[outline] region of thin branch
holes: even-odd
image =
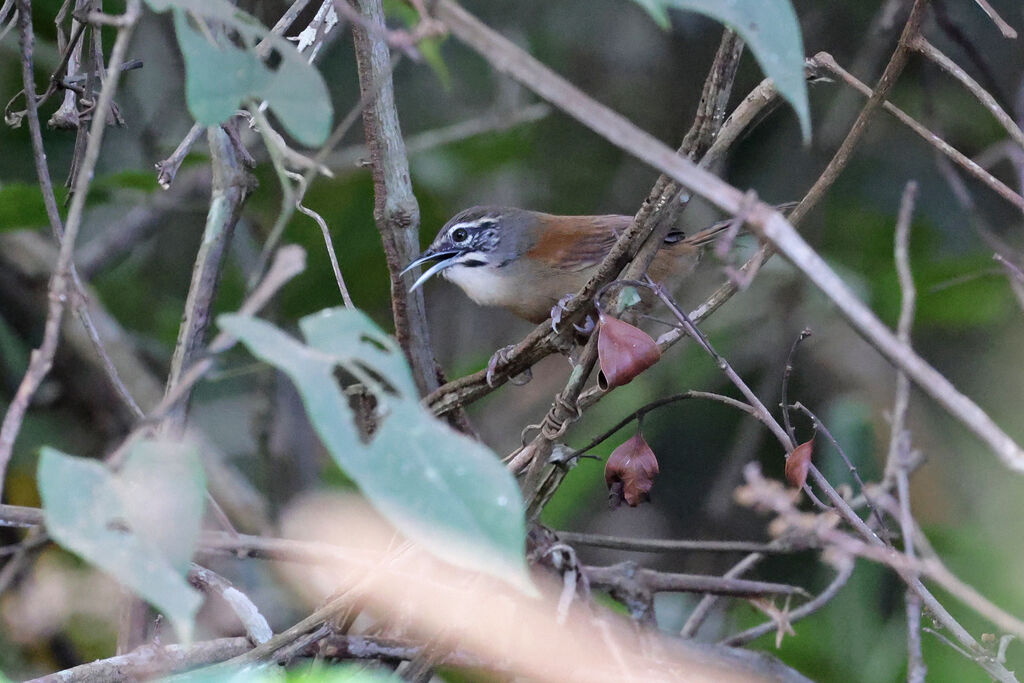
[[[360,98],[333,130],[327,140],[312,159],[302,157],[300,167],[306,167],[300,181],[286,168],[289,157],[298,156],[287,145],[282,137],[273,130],[260,109],[253,110],[253,118],[260,122],[259,131],[264,138],[267,149],[279,178],[282,189],[282,206],[262,247],[257,267],[253,269],[251,280],[253,284],[259,281],[271,256],[278,245],[295,210],[299,210],[309,216],[309,209],[302,204],[307,190],[318,173],[330,176],[330,170],[323,164],[332,150],[345,136],[358,119],[382,85],[381,80],[374,90],[361,93]],[[340,275],[340,269],[330,236],[328,231],[324,236],[326,248],[344,301],[347,295],[347,289]],[[398,66],[401,55],[397,55],[390,61],[391,72]],[[295,188],[290,184],[289,180],[296,180]]]
[[[571,323],[571,309],[597,298],[615,276],[631,279],[643,276],[690,197],[681,193],[682,185],[663,173],[657,180],[633,219],[587,284],[567,305],[570,315],[565,322],[567,328]],[[591,335],[564,389],[556,398],[541,424],[540,432],[529,446],[520,451],[518,460],[532,460],[525,489],[535,491],[528,502],[528,515],[536,515],[558,487],[566,472],[565,468],[552,468],[544,481],[540,481],[541,470],[547,463],[554,442],[581,414],[578,402],[584,386],[597,362],[597,335]],[[701,103],[694,120],[678,151],[679,156],[697,159],[709,149],[722,124],[744,44],[732,30],[725,30],[702,91]],[[617,262],[616,252],[622,250],[624,259],[622,263]],[[614,307],[619,307],[617,298]]]
[[[790,544],[778,541],[768,543],[740,541],[695,540],[628,538],[568,531],[557,531],[556,534],[561,541],[569,544],[620,550],[655,553],[681,551],[723,553],[742,552],[772,554],[785,554],[805,551],[814,547],[804,544]]]
[[[796,409],[805,414],[812,422],[816,431],[822,432],[832,444],[840,456],[861,492],[865,502],[869,508],[871,513],[875,518],[881,533],[889,541],[889,531],[885,524],[885,520],[867,492],[867,486],[860,476],[859,471],[841,445],[821,419],[805,405],[799,401],[786,407],[790,409]]]
[[[968,157],[959,151],[890,102],[886,101],[880,106],[916,133],[943,154],[1019,209],[1024,210],[1024,198]],[[850,86],[865,95],[871,93],[870,88],[842,68],[830,54],[822,52],[815,55],[814,60],[839,77]]]
[[[135,430],[108,456],[107,461],[116,465],[126,453],[128,447],[141,429],[148,427],[149,423],[163,419],[191,389],[214,365],[216,356],[231,348],[238,341],[234,336],[222,331],[216,335],[207,347],[207,354],[190,365],[167,391],[158,405],[153,408],[147,416],[147,421]],[[305,251],[297,245],[289,245],[279,249],[271,266],[260,283],[238,309],[240,315],[254,315],[288,282],[305,269]]]
[[[430,340],[422,291],[408,292],[400,271],[419,254],[419,207],[412,189],[407,157],[395,104],[390,63],[391,59],[386,36],[369,27],[384,28],[384,15],[381,0],[351,0],[364,21],[353,25],[353,33],[361,93],[374,93],[363,111],[364,130],[373,170],[375,204],[374,217],[383,242],[391,283],[392,310],[397,338],[410,363],[416,383],[423,396],[439,387],[437,367]],[[335,7],[342,11],[349,0],[335,0]]]
[[[1017,300],[1019,307],[1024,311],[1024,275],[1019,266],[1000,254],[996,253],[993,258],[1002,268],[1005,274],[1011,290]]]
[[[448,382],[426,398],[425,402],[438,415],[443,415],[458,407],[478,400],[503,384],[507,379],[524,371],[543,358],[556,351],[555,336],[549,324],[543,323],[517,344],[506,357],[505,364],[497,368],[492,383],[487,382],[487,373],[483,370]],[[706,168],[714,168],[748,129],[779,104],[780,100],[771,80],[765,79],[747,95],[725,121],[717,137],[701,161]],[[739,288],[731,278],[711,295],[690,317],[699,322],[722,306]],[[763,247],[740,269],[742,273],[754,272],[768,257],[767,247]],[[581,409],[596,402],[606,393],[598,387],[593,387],[582,395],[579,401]],[[664,351],[685,335],[677,328],[659,337],[658,344]]]
[[[1011,633],[1024,633],[1024,623],[1002,610],[950,572],[936,559],[912,560],[885,543],[873,533],[812,464],[810,472],[817,485],[822,488],[840,516],[858,532],[860,539],[828,525],[807,526],[805,518],[794,506],[793,499],[786,494],[776,495],[782,488],[780,484],[766,480],[755,463],[744,469],[747,482],[743,495],[749,502],[753,501],[775,511],[792,530],[804,533],[811,532],[827,545],[833,546],[845,556],[858,556],[886,565],[893,569],[913,592],[919,596],[925,609],[962,645],[973,653],[978,664],[995,679],[1003,682],[1016,681],[1014,675],[1000,662],[991,657],[983,646],[959,623],[920,580],[917,575],[927,576],[1001,629]]]
[[[4,504],[0,504],[0,527],[22,527],[26,528],[36,526],[43,524],[43,511],[37,508]]]
[[[904,546],[904,553],[910,561],[915,558],[914,527],[910,504],[909,482],[910,456],[910,438],[905,426],[909,400],[910,384],[904,373],[898,372],[892,415],[890,439],[884,481],[889,479],[890,471],[895,473],[900,511],[899,520]],[[894,237],[894,256],[901,292],[901,309],[896,333],[902,342],[909,344],[916,303],[916,293],[909,261],[909,235],[918,187],[916,181],[907,182],[902,199]],[[922,654],[921,633],[921,598],[909,588],[905,594],[905,602],[907,623],[908,683],[925,683],[927,668]]]
[[[228,580],[209,569],[193,563],[189,569],[188,579],[191,584],[207,593],[215,593],[226,603],[239,620],[251,642],[256,645],[266,642],[272,637],[273,633],[267,621],[250,598],[233,586]]]
[[[184,645],[175,644],[162,647],[144,646],[124,655],[98,660],[33,680],[29,683],[88,683],[116,680],[139,680],[168,675],[218,663],[242,654],[251,649],[252,645],[246,637],[228,637]],[[293,656],[339,661],[365,660],[392,663],[411,660],[423,652],[423,645],[408,640],[364,635],[351,635],[329,632],[293,652]],[[441,665],[449,667],[489,670],[494,664],[466,652],[456,651],[445,654]]]
[[[974,79],[961,68],[956,63],[919,34],[913,43],[914,49],[933,61],[941,68],[952,76],[973,94],[990,112],[1005,129],[1010,137],[1024,150],[1024,133],[1014,120],[999,104],[995,97],[987,91]]]
[[[694,592],[736,597],[749,597],[771,595],[806,595],[806,591],[799,587],[783,584],[746,580],[724,577],[664,572],[638,567],[635,563],[626,562],[610,566],[585,566],[581,568],[591,587],[613,591],[652,593],[665,592]]]
[[[705,399],[725,404],[757,418],[757,412],[751,405],[730,397],[714,393],[692,390],[680,393],[661,398],[646,404],[623,418],[612,427],[593,439],[584,446],[574,451],[567,458],[575,457],[584,453],[595,447],[610,437],[635,419],[641,418],[650,412],[666,405],[689,399]]]
[[[910,9],[910,5],[904,0],[885,0],[877,9],[867,29],[860,34],[856,54],[850,58],[851,72],[865,77],[877,73],[882,67],[899,35]],[[851,125],[859,102],[856,93],[846,90],[840,90],[833,99],[815,131],[816,143],[825,149],[830,149],[839,144]]]
[[[71,272],[74,247],[82,221],[86,196],[99,155],[106,127],[106,121],[121,74],[120,66],[123,62],[135,23],[140,15],[140,4],[138,0],[129,0],[124,16],[124,25],[120,27],[111,52],[108,75],[96,103],[85,153],[76,181],[59,254],[50,287],[50,302],[42,344],[32,352],[28,369],[5,415],[0,432],[0,491],[2,491],[6,471],[21,424],[31,398],[49,371],[57,348],[60,325],[67,299],[71,290]],[[31,22],[31,3],[27,0],[19,0],[19,22]]]
[[[897,45],[874,89],[870,89],[868,100],[831,160],[800,203],[790,215],[790,222],[794,224],[800,223],[805,216],[821,199],[830,188],[847,165],[871,118],[879,106],[883,103],[902,72],[908,60],[911,40],[918,34],[929,0],[914,0],[910,13],[904,26]]]
[[[195,123],[169,157],[156,163],[157,177],[158,184],[165,190],[170,189],[178,171],[193,146],[203,134],[205,127],[198,123]]]
[[[1017,31],[1005,21],[994,9],[987,0],[975,0],[975,2],[985,13],[1000,31],[1005,38],[1012,39],[1017,39]]]
[[[836,575],[826,588],[814,598],[788,613],[787,622],[792,623],[811,615],[818,611],[833,599],[848,581],[855,567],[855,563],[852,557],[843,557],[839,559]],[[770,621],[729,637],[723,640],[722,644],[736,647],[741,646],[776,630],[779,625],[774,621]]]
[[[680,638],[693,638],[700,628],[713,608],[720,600],[719,596],[707,593],[701,600],[690,614],[680,632]],[[765,557],[759,552],[752,552],[727,571],[722,577],[731,579],[738,578],[758,564]]]
[[[740,377],[726,360],[713,348],[708,339],[671,297],[659,286],[655,286],[654,291],[662,301],[677,318],[687,331],[712,358],[718,367],[743,395],[747,402],[754,410],[754,415],[768,427],[787,453],[793,448],[788,435],[783,427],[778,423],[764,404]]]
[[[34,679],[29,683],[97,683],[101,681],[128,680],[141,680],[191,669],[223,661],[251,649],[252,645],[247,637],[232,637],[194,643],[190,645],[173,644],[161,647],[144,646],[125,654],[92,662]]]
[[[213,182],[210,203],[202,239],[193,269],[191,281],[166,386],[166,394],[173,392],[186,370],[194,363],[203,344],[212,313],[214,300],[232,235],[252,186],[252,181],[242,162],[233,140],[221,127],[210,127],[207,133],[212,158]],[[183,430],[187,413],[189,392],[185,391],[166,414],[162,428],[166,433],[178,435]]]
[[[274,35],[282,35],[287,31],[309,4],[312,0],[295,0],[291,5],[281,16],[271,29],[270,33]],[[263,39],[256,47],[257,54],[262,56],[264,51],[269,49],[270,45],[269,40]]]
[[[19,14],[26,20],[19,22],[22,51],[21,59],[24,91],[26,95],[26,112],[33,151],[33,158],[37,176],[51,230],[57,243],[61,244],[64,234],[64,229],[55,197],[51,178],[46,161],[47,157],[42,137],[38,111],[39,103],[45,98],[37,98],[35,94],[33,56],[34,37],[30,11]],[[142,411],[123,381],[119,372],[102,342],[89,308],[89,297],[72,258],[69,265],[71,288],[69,295],[74,312],[79,319],[111,385],[128,410],[136,417],[142,417]],[[73,51],[69,45],[67,50],[69,54]],[[72,42],[78,41],[74,36]]]
[[[347,308],[354,308],[354,304],[341,270],[330,229],[325,220],[319,213],[307,207],[302,203],[307,187],[305,177],[299,174],[286,170],[285,176],[296,182],[297,188],[295,204],[297,210],[314,220],[320,229],[336,282],[344,304]]]
[[[975,403],[956,389],[950,381],[899,340],[856,296],[825,260],[811,248],[786,219],[770,205],[759,202],[752,204],[746,194],[682,157],[620,115],[600,104],[548,69],[522,50],[487,27],[450,0],[438,0],[438,14],[455,36],[475,49],[497,69],[510,75],[627,152],[676,179],[723,210],[736,215],[748,206],[747,223],[755,234],[771,243],[812,283],[830,299],[852,327],[894,365],[903,369],[919,387],[993,450],[1006,466],[1015,471],[1024,472],[1024,450]],[[907,29],[915,29],[923,11],[924,0],[917,0]],[[892,69],[887,69],[882,82],[892,79]]]
[[[797,349],[802,341],[812,335],[810,328],[804,328],[794,341],[787,356],[784,368],[780,394],[780,399],[782,410],[783,424],[789,437],[792,449],[799,443],[796,437],[794,428],[791,423],[788,398],[788,387],[790,378],[794,368],[794,359]]]

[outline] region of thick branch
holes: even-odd
[[[400,271],[419,253],[419,207],[412,190],[409,167],[395,104],[388,45],[382,31],[371,31],[363,23],[352,26],[361,92],[370,99],[363,112],[364,129],[372,167],[375,195],[374,217],[381,235],[391,281],[392,308],[397,338],[409,361],[419,390],[424,395],[439,387],[436,366],[431,346],[422,291],[408,292]],[[384,15],[381,0],[351,0],[370,26],[384,27]],[[349,0],[336,0],[336,4]]]
[[[185,372],[195,361],[204,343],[220,276],[234,229],[251,189],[251,179],[245,169],[232,139],[221,127],[212,127],[207,130],[212,159],[213,176],[212,193],[203,235],[195,263],[167,383],[167,394],[173,391]],[[187,412],[189,394],[185,392],[168,413],[164,426],[169,433],[181,433]]]

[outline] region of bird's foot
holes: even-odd
[[[486,380],[489,387],[495,388],[494,377],[498,364],[507,362],[511,352],[515,347],[515,345],[511,345],[498,349],[491,357],[487,365]],[[508,379],[511,384],[518,386],[528,383],[532,378],[532,370],[528,368],[523,372]]]
[[[594,331],[596,324],[593,317],[588,314],[585,319],[583,325],[575,324],[573,326],[577,333],[584,336],[589,336]]]
[[[560,333],[558,326],[565,311],[565,308],[568,302],[573,298],[573,294],[567,294],[557,301],[550,311],[550,318],[552,331],[556,334]]]
[[[558,325],[561,321],[562,316],[569,301],[573,298],[574,294],[566,294],[553,306],[550,313],[551,327],[554,333],[559,334]],[[582,326],[574,322],[573,327],[580,335],[589,335],[594,329],[595,323],[592,317],[588,314]]]

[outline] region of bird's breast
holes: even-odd
[[[459,287],[478,305],[502,307],[523,318],[535,323],[541,322],[549,316],[551,308],[564,294],[573,293],[587,280],[585,274],[577,273],[535,272],[542,269],[533,269],[519,261],[500,268],[491,266],[469,267],[458,265],[445,270],[443,274],[448,280]]]
[[[489,265],[473,267],[457,265],[444,271],[443,276],[451,282],[459,287],[475,302],[480,305],[508,307],[516,298],[517,283],[516,279],[498,268]]]

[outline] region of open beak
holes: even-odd
[[[440,252],[434,252],[428,249],[427,251],[408,265],[400,274],[403,275],[410,270],[425,263],[436,260],[438,262],[433,265],[422,273],[409,289],[410,292],[415,290],[435,274],[451,266],[456,264],[456,259],[460,256],[461,252],[456,250],[452,250]]]

